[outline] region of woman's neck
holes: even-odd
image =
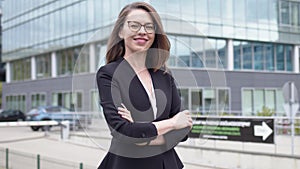
[[[146,69],[146,65],[145,64],[147,52],[138,52],[140,53],[136,53],[128,55],[125,54],[124,57],[127,61],[133,68],[136,72],[140,72]]]

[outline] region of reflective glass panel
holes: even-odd
[[[251,43],[246,43],[242,45],[243,59],[243,69],[252,69],[252,47]]]
[[[277,70],[283,70],[281,71],[285,70],[284,54],[284,45],[276,45],[276,64],[277,62],[276,66]]]
[[[192,90],[191,93],[191,99],[192,99],[191,101],[192,105],[191,105],[192,107],[191,108],[192,112],[198,112],[203,113],[202,95],[202,90],[200,89],[196,90]]]
[[[262,90],[256,89],[258,90],[254,90],[254,99],[255,97],[254,102],[254,112],[255,114],[259,111],[263,111],[262,110],[263,107],[265,102],[264,101],[264,91]]]
[[[234,60],[234,69],[241,69],[241,49],[240,42],[236,41],[234,41],[233,44]]]
[[[242,92],[242,107],[243,115],[252,115],[253,111],[253,93],[252,95],[253,91],[250,89],[244,89]]]

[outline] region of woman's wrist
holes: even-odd
[[[152,122],[156,128],[157,129],[157,133],[158,135],[162,135],[170,131],[175,129],[175,125],[173,124],[175,124],[174,120],[171,119],[173,118],[169,119],[168,119],[156,122]]]
[[[170,118],[169,120],[168,118],[168,123],[170,124],[171,130],[175,130],[176,128],[176,126],[174,118]]]

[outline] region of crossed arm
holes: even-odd
[[[153,145],[161,145],[165,143],[165,140],[163,135],[173,130],[176,130],[192,126],[192,119],[189,111],[185,110],[183,111],[178,113],[173,117],[172,118],[156,122],[153,122],[157,130],[157,133],[158,135],[156,139],[152,140],[148,143],[147,142],[141,143],[137,143],[137,145],[148,145],[146,144]],[[118,107],[118,115],[119,113],[121,117],[127,120],[132,123],[134,123],[134,121],[132,117],[130,112],[122,102],[122,107]]]
[[[165,144],[165,136],[173,131],[186,128],[191,128],[192,124],[191,114],[187,111],[177,112],[170,112],[170,116],[171,118],[159,121],[154,122],[142,123],[135,122],[131,116],[131,114],[124,105],[117,108],[114,103],[115,100],[113,98],[121,99],[119,88],[117,84],[113,79],[110,73],[102,70],[97,72],[97,81],[100,95],[101,99],[101,104],[103,108],[106,120],[108,124],[112,130],[112,134],[115,138],[119,139],[139,145],[160,145]],[[173,91],[177,90],[174,84],[172,85]],[[117,102],[121,103],[121,100],[117,100]]]

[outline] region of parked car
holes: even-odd
[[[59,106],[40,106],[29,111],[26,115],[26,120],[29,121],[43,121],[52,120],[60,122],[66,120],[70,121],[70,127],[80,127],[80,120],[83,118],[85,118],[84,115],[78,115],[77,113],[73,112],[66,108]],[[41,128],[43,131],[48,130],[50,130],[51,126],[31,126],[31,128],[33,131],[37,131]]]
[[[23,112],[19,110],[15,110],[9,109],[10,110],[5,110],[0,113],[0,122],[18,121],[25,121],[26,117],[24,113]]]

